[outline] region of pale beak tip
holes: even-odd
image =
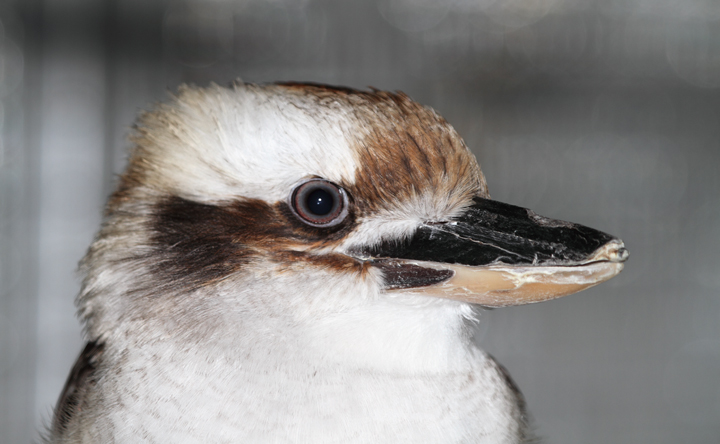
[[[612,239],[597,250],[593,255],[590,262],[600,261],[604,261],[616,263],[621,263],[626,261],[629,257],[629,252],[626,248],[622,240],[618,239]]]
[[[615,262],[625,262],[629,257],[629,252],[625,247],[618,249],[616,253],[616,257]]]

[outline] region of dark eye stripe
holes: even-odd
[[[296,188],[293,193],[291,199],[291,205],[295,214],[300,220],[313,226],[332,226],[342,222],[347,215],[347,200],[344,190],[336,185],[328,181],[320,179],[315,179],[304,183]]]

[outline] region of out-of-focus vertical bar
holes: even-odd
[[[29,442],[35,437],[32,399],[34,387],[35,329],[35,295],[34,278],[36,273],[35,258],[36,234],[35,209],[31,203],[37,172],[33,164],[34,151],[25,148],[28,144],[26,129],[27,104],[31,95],[25,84],[27,44],[31,38],[23,39],[23,34],[28,35],[28,30],[23,28],[16,3],[6,3],[0,11],[0,130],[0,432],[0,442],[15,443]],[[25,7],[36,2],[30,1]]]
[[[47,419],[67,376],[56,369],[70,369],[81,346],[80,328],[74,318],[73,300],[79,290],[79,281],[75,272],[77,262],[83,255],[99,224],[104,197],[105,91],[105,74],[104,3],[91,0],[76,0],[70,3],[60,0],[45,0],[43,13],[44,45],[42,52],[40,154],[39,274],[38,279],[37,345],[35,407],[39,417]]]
[[[131,126],[140,111],[151,107],[152,103],[166,99],[168,88],[175,89],[176,83],[165,80],[167,68],[163,63],[162,45],[162,24],[165,11],[165,0],[156,0],[151,2],[120,0],[113,0],[107,3],[106,18],[109,25],[106,31],[107,38],[106,69],[106,155],[106,192],[112,191],[117,181],[117,175],[124,170],[130,144],[127,137],[131,132]]]

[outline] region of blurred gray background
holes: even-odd
[[[15,444],[36,441],[83,341],[72,303],[80,285],[74,270],[99,225],[102,206],[125,162],[129,128],[138,112],[185,82],[226,84],[238,76],[247,81],[299,80],[404,91],[417,100],[435,108],[453,124],[479,158],[495,199],[534,209],[541,215],[582,223],[622,237],[632,254],[624,272],[611,282],[568,298],[543,304],[483,312],[475,338],[506,365],[525,394],[539,434],[548,443],[720,443],[720,2],[713,0],[372,0],[206,0],[184,1],[112,0],[5,0],[0,7],[0,443]]]

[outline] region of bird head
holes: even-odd
[[[107,207],[103,227],[81,266],[86,276],[78,304],[91,337],[113,334],[119,325],[151,323],[157,319],[176,324],[192,319],[195,325],[209,325],[261,313],[264,324],[270,319],[314,319],[374,304],[442,305],[466,316],[471,304],[495,307],[539,302],[577,292],[611,278],[621,271],[628,254],[620,240],[594,229],[542,217],[529,210],[491,200],[481,168],[456,131],[432,109],[420,105],[401,93],[362,91],[307,84],[252,85],[239,82],[230,87],[182,88],[172,100],[141,115],[135,130],[129,165]]]

